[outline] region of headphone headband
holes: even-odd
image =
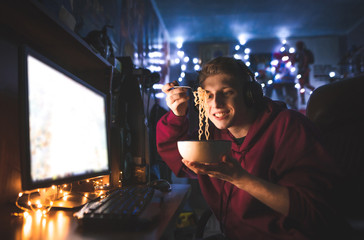
[[[245,62],[241,61],[243,60],[237,59],[236,61],[238,64],[243,70],[243,71],[247,72],[247,73],[249,76],[251,81],[249,82],[253,82],[256,81],[255,74],[247,67],[249,66],[246,66]]]

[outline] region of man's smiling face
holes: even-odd
[[[242,84],[237,80],[233,77],[227,74],[218,74],[207,77],[203,83],[203,88],[207,91],[208,95],[208,99],[207,101],[209,118],[218,129],[222,129],[237,128],[245,124],[247,114],[249,114],[249,110],[246,106],[243,95],[242,88]]]

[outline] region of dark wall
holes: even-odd
[[[0,204],[13,200],[15,201],[17,193],[21,190],[20,165],[19,116],[18,107],[18,50],[16,45],[12,44],[0,37],[0,119]]]

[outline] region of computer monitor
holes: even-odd
[[[59,65],[29,47],[25,47],[21,50],[20,85],[20,107],[21,131],[22,185],[23,191],[68,183],[97,176],[105,175],[110,173],[108,133],[107,101],[106,94],[98,90],[79,78],[67,71]]]

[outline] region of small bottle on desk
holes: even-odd
[[[147,165],[145,161],[146,160],[141,157],[135,157],[133,158],[134,162],[134,176],[133,176],[135,184],[146,184],[147,182]]]

